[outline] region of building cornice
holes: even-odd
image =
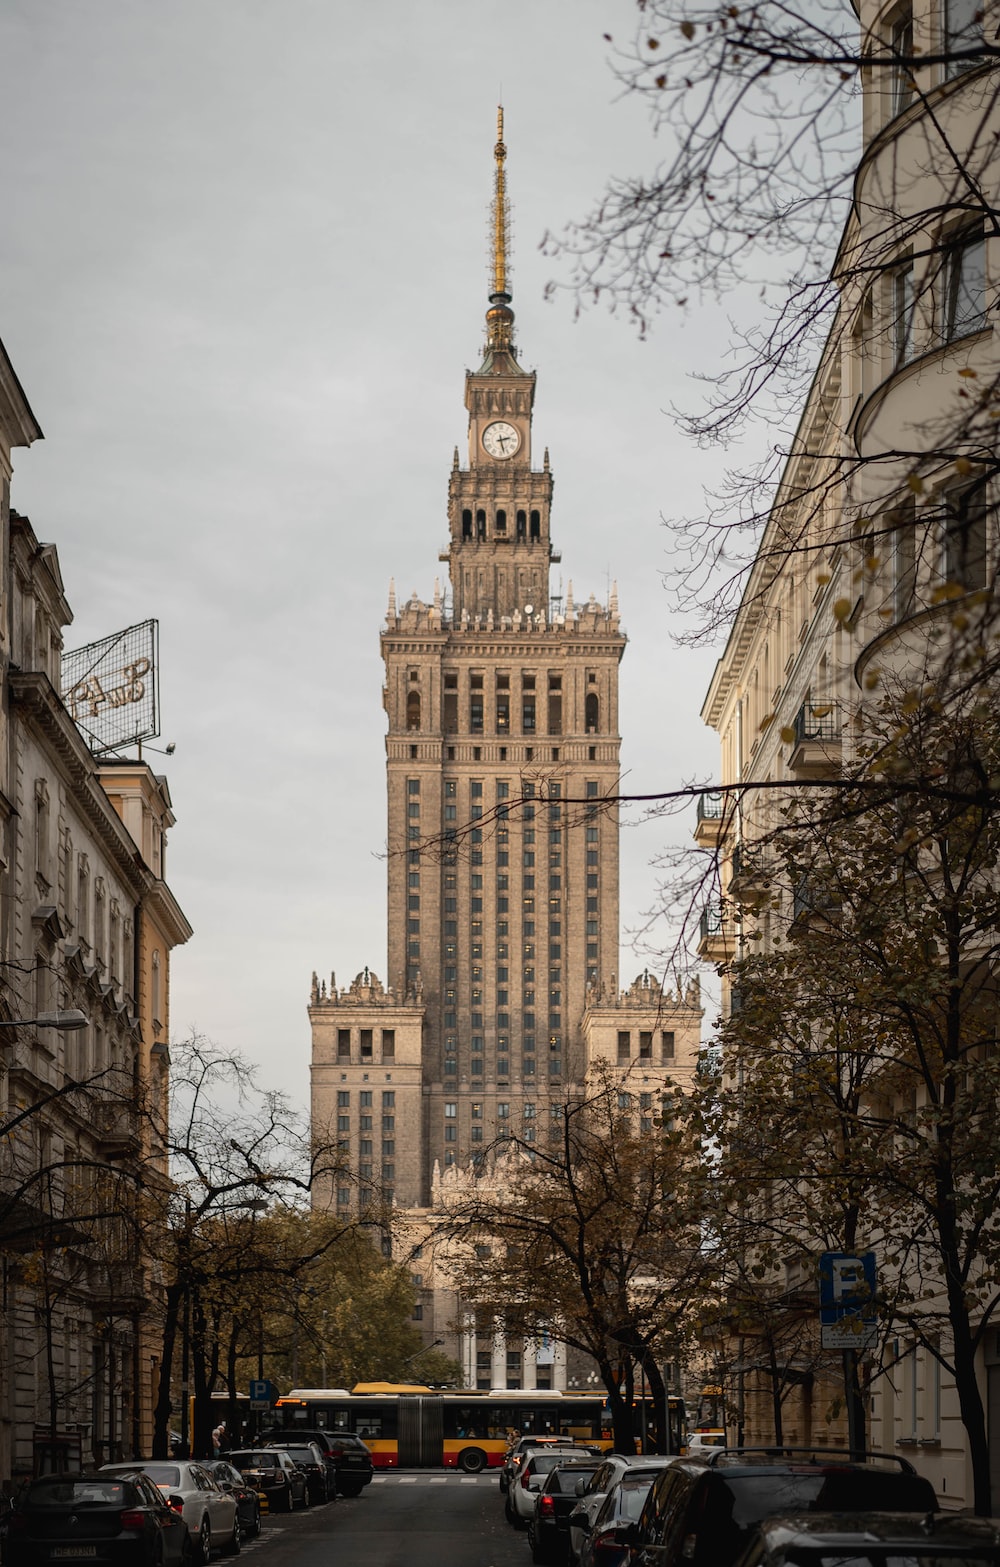
[[[193,934],[193,928],[167,884],[161,879],[154,879],[143,898],[143,908],[157,923],[172,947],[186,943]]]
[[[43,433],[36,419],[4,346],[0,340],[0,430],[6,432],[10,446],[28,446],[35,440],[43,438]]]

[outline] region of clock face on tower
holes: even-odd
[[[487,426],[482,435],[482,445],[486,452],[493,457],[498,459],[509,458],[516,453],[520,445],[520,436],[515,427],[504,421],[496,421]]]

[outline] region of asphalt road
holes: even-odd
[[[262,1537],[243,1548],[247,1567],[295,1567],[331,1567],[331,1563],[358,1563],[365,1567],[532,1567],[525,1535],[506,1524],[496,1473],[468,1478],[453,1471],[427,1470],[375,1477],[359,1498],[338,1498],[336,1502],[294,1513],[266,1516]]]

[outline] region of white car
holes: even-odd
[[[642,1478],[651,1480],[657,1471],[672,1460],[667,1456],[610,1454],[581,1489],[579,1501],[569,1518],[569,1555],[571,1561],[579,1561],[587,1535],[591,1532],[594,1520],[608,1494],[626,1474],[634,1471]]]
[[[139,1470],[148,1475],[175,1511],[179,1512],[188,1526],[198,1564],[207,1564],[212,1550],[218,1547],[223,1554],[236,1555],[241,1551],[242,1535],[236,1499],[232,1493],[225,1492],[206,1468],[193,1460],[150,1460],[125,1464],[103,1465],[101,1473],[127,1473]]]
[[[687,1452],[692,1453],[702,1451],[709,1448],[723,1448],[727,1445],[725,1432],[719,1428],[710,1430],[702,1430],[689,1433],[687,1444]]]
[[[530,1450],[524,1456],[515,1476],[509,1484],[505,1500],[505,1516],[514,1528],[526,1529],[534,1513],[538,1495],[546,1476],[552,1469],[581,1455],[573,1449],[564,1446]]]

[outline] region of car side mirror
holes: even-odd
[[[624,1545],[635,1546],[639,1544],[639,1529],[636,1521],[616,1528],[614,1532],[616,1541]]]
[[[584,1495],[586,1491],[587,1480],[581,1478],[576,1483],[575,1488],[575,1495],[580,1496]]]

